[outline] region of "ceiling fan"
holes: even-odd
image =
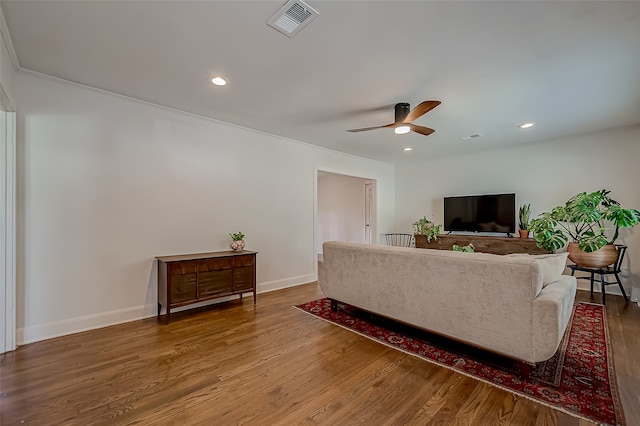
[[[373,130],[383,128],[394,128],[396,134],[404,134],[412,131],[427,136],[434,132],[435,130],[422,126],[413,124],[413,121],[420,117],[434,108],[442,102],[434,100],[428,100],[421,103],[412,110],[410,110],[410,103],[399,103],[395,105],[395,122],[386,125],[346,130],[349,132],[359,132]]]

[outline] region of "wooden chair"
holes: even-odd
[[[385,233],[386,241],[387,245],[393,246],[408,247],[412,246],[413,239],[413,235],[409,234],[401,233]]]
[[[615,244],[618,254],[616,261],[612,265],[602,268],[590,268],[577,265],[566,265],[571,271],[572,277],[576,271],[581,271],[589,273],[591,276],[577,277],[577,279],[590,279],[590,289],[591,297],[593,297],[594,275],[598,274],[600,276],[600,280],[602,296],[602,305],[606,304],[606,285],[617,284],[619,287],[626,302],[629,302],[629,298],[626,294],[619,275],[621,271],[622,263],[627,247],[626,245]],[[607,275],[614,275],[616,281],[606,282],[604,277]]]

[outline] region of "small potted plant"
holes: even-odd
[[[544,212],[531,222],[530,228],[538,246],[551,251],[563,248],[568,242],[569,259],[580,266],[598,268],[607,266],[615,262],[617,258],[617,249],[613,244],[617,239],[619,232],[619,228],[628,228],[637,225],[640,220],[640,212],[635,209],[625,209],[616,201],[609,196],[610,190],[600,190],[590,193],[582,192],[571,197],[565,204],[554,208],[549,212]],[[614,229],[612,237],[608,238],[605,231]]]
[[[452,251],[463,252],[470,253],[474,253],[474,247],[472,243],[469,244],[465,246],[459,246],[458,244],[454,244],[452,247]]]
[[[522,204],[519,209],[519,228],[520,228],[519,232],[520,238],[528,238],[529,234],[530,221],[531,209],[530,204]]]
[[[414,231],[414,236],[416,243],[416,247],[422,248],[426,248],[427,244],[431,242],[432,240],[436,241],[438,236],[441,232],[441,225],[436,225],[429,220],[425,217],[419,219],[412,224]]]
[[[231,233],[229,234],[232,240],[230,244],[231,249],[235,251],[242,251],[244,248],[245,244],[244,239],[245,235],[241,232],[236,232],[238,233]]]

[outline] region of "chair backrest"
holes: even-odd
[[[410,247],[412,246],[413,238],[412,234],[398,233],[385,233],[386,241],[387,245],[393,246]]]
[[[620,273],[621,271],[623,259],[627,249],[626,245],[615,244],[616,248],[617,248],[618,254],[617,259],[613,266],[613,270],[616,272]]]

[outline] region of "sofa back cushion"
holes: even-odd
[[[526,258],[531,259],[533,263],[539,270],[542,276],[542,288],[557,280],[563,273],[565,269],[568,256],[567,252],[562,253],[552,254],[530,255],[525,253],[511,254],[507,256],[511,257]]]

